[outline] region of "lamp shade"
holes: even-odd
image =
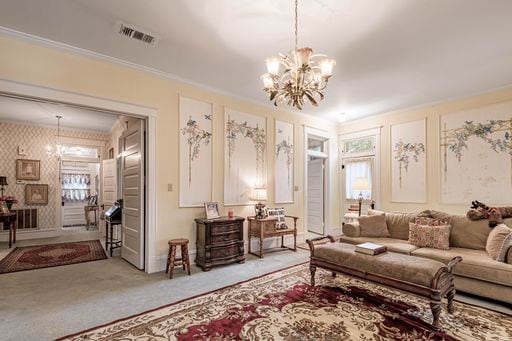
[[[252,191],[251,195],[250,200],[257,201],[267,201],[267,192],[266,188],[254,188]]]
[[[0,176],[0,185],[5,186],[9,185],[8,184],[7,181],[7,177],[5,176]]]
[[[360,190],[358,191],[369,190],[370,188],[368,178],[364,177],[358,177],[354,179],[354,184],[353,182],[352,190]]]

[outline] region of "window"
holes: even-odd
[[[362,195],[364,200],[372,200],[372,185],[373,163],[373,158],[369,157],[370,158],[356,159],[347,159],[344,164],[345,176],[345,199],[358,199],[360,192]],[[363,178],[367,179],[368,189],[364,190],[355,189],[353,188],[357,178]]]
[[[98,150],[96,147],[74,146],[68,145],[65,145],[61,146],[61,152],[63,157],[68,158],[79,158],[98,159],[99,157]]]
[[[343,147],[342,152],[345,154],[356,154],[368,152],[373,152],[375,147],[375,136],[369,136],[367,137],[349,140],[343,142]]]

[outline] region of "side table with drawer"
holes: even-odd
[[[235,263],[245,263],[244,247],[243,224],[245,218],[241,217],[235,217],[231,218],[225,217],[213,219],[195,219],[197,231],[196,250],[196,257],[195,262],[197,266],[201,267],[203,271],[208,271],[214,266]]]

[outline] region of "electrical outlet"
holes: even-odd
[[[170,192],[174,191],[173,190],[173,184],[168,184],[167,186],[167,190]]]

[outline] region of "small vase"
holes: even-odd
[[[10,213],[10,211],[5,201],[0,201],[0,213]]]

